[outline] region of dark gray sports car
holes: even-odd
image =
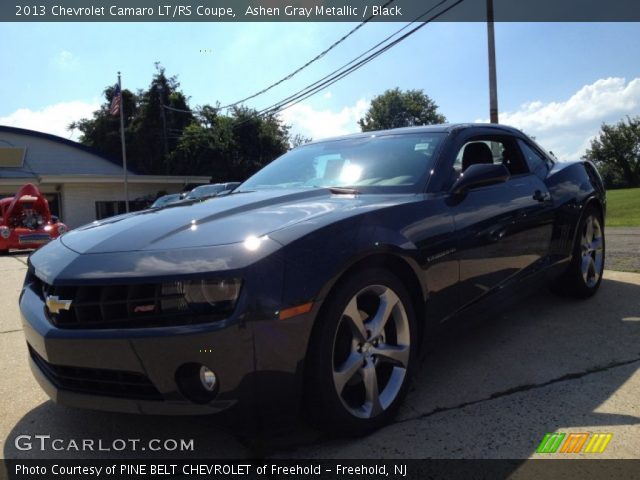
[[[365,133],[306,144],[277,159],[226,196],[210,200],[181,203],[99,221],[70,232],[32,255],[20,302],[31,365],[38,382],[56,402],[77,407],[152,414],[205,414],[230,409],[268,414],[278,411],[295,412],[301,403],[320,425],[352,435],[365,433],[387,422],[401,403],[419,356],[446,322],[480,315],[487,308],[541,284],[585,299],[597,291],[603,274],[605,193],[598,171],[588,162],[558,162],[523,133],[505,126],[468,124],[420,127]]]

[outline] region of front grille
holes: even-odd
[[[25,234],[19,236],[19,243],[22,245],[38,245],[43,244],[48,242],[52,239],[49,234]]]
[[[162,396],[145,375],[139,373],[110,370],[53,365],[44,360],[32,347],[28,345],[29,352],[34,362],[48,379],[59,389],[88,394],[127,398],[132,398],[150,400],[163,400]]]
[[[179,282],[156,284],[53,286],[42,281],[31,271],[27,277],[25,286],[31,288],[46,305],[47,299],[68,304],[44,308],[46,314],[51,323],[60,328],[94,329],[117,328],[139,328],[200,323],[222,320],[232,314],[232,306],[225,305],[218,309],[212,309],[206,313],[194,309],[185,299],[184,293],[180,291]]]

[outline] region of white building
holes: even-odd
[[[46,196],[53,214],[59,216],[71,229],[97,219],[125,212],[124,176],[121,163],[104,157],[92,149],[73,141],[41,132],[0,125],[0,197],[13,196],[22,185],[32,182]],[[128,184],[130,204],[135,207],[134,199],[151,195],[155,198],[158,192],[177,193],[182,191],[185,185],[210,183],[208,177],[188,176],[139,175],[129,171]]]

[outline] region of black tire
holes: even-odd
[[[600,212],[595,206],[587,206],[578,226],[573,248],[571,261],[567,269],[558,279],[553,290],[558,293],[579,298],[588,298],[594,295],[601,284],[605,258],[605,237],[604,222]]]
[[[370,433],[391,421],[406,394],[416,361],[418,335],[414,310],[410,296],[402,282],[388,270],[372,268],[359,271],[344,279],[326,300],[317,322],[309,347],[306,380],[306,407],[311,418],[318,427],[331,433],[346,436],[360,436]],[[356,322],[349,320],[357,314]]]

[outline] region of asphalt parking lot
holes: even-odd
[[[600,292],[590,301],[563,300],[543,290],[500,316],[464,332],[443,339],[421,366],[406,402],[394,424],[366,438],[344,440],[325,437],[304,424],[291,425],[281,431],[248,437],[222,427],[211,417],[149,417],[75,410],[51,403],[31,376],[16,303],[26,267],[24,253],[0,257],[0,454],[5,458],[103,458],[163,456],[167,453],[45,451],[16,449],[15,440],[19,435],[47,435],[63,439],[102,439],[106,444],[118,438],[194,439],[194,452],[172,452],[171,457],[240,458],[262,456],[298,458],[536,458],[536,448],[546,432],[585,432],[614,434],[605,451],[598,458],[640,458],[640,274],[606,271]]]

